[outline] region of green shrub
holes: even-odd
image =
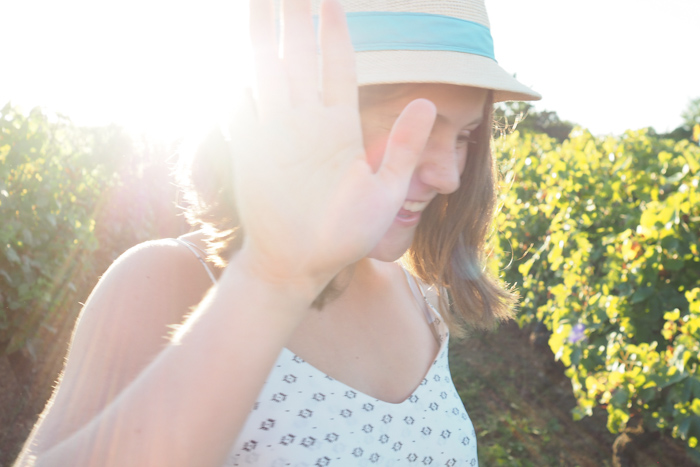
[[[98,207],[101,191],[112,182],[111,178],[89,160],[89,148],[83,135],[67,119],[59,117],[53,122],[37,108],[25,116],[8,104],[0,112],[0,353],[9,354],[23,347],[42,325],[51,327],[52,314],[68,301],[77,302],[78,286],[86,274],[96,274],[89,254],[96,249],[94,213]]]
[[[169,161],[176,143],[156,144],[145,139],[137,140],[117,125],[89,128],[75,126],[65,117],[50,118],[37,108],[25,115],[8,104],[0,112],[0,356],[24,349],[34,354],[47,351],[41,335],[66,338],[80,306],[110,263],[131,246],[149,239],[178,236],[188,230],[175,205],[176,191],[169,178]]]
[[[565,364],[579,403],[573,417],[589,416],[596,404],[607,410],[609,431],[617,432],[624,428],[631,417],[642,417],[647,429],[663,430],[686,441],[697,456],[700,436],[700,373],[697,366],[700,349],[700,188],[700,148],[688,140],[676,141],[656,137],[645,131],[627,132],[622,137],[599,139],[578,128],[561,144],[542,134],[511,135],[496,141],[500,159],[508,161],[504,169],[506,186],[501,196],[502,208],[497,218],[496,252],[511,265],[505,272],[505,281],[517,284],[522,296],[520,324],[542,321],[551,332],[549,344],[557,359]]]

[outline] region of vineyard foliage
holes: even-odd
[[[76,299],[77,285],[83,274],[94,272],[88,255],[79,255],[88,261],[77,262],[73,260],[82,252],[90,253],[96,250],[95,223],[92,215],[101,190],[110,178],[91,163],[88,148],[74,127],[64,119],[51,123],[38,109],[25,116],[8,105],[0,112],[0,248],[0,343],[4,345],[3,353],[11,353],[21,348],[43,323],[45,325],[57,303]]]
[[[33,355],[35,338],[42,333],[55,334],[58,326],[71,326],[80,305],[108,265],[129,246],[160,234],[154,213],[159,210],[172,215],[174,195],[164,192],[168,187],[166,170],[161,181],[153,171],[153,165],[145,167],[128,158],[133,152],[133,143],[118,127],[81,128],[61,116],[50,118],[37,107],[26,115],[8,104],[0,110],[0,355],[26,350]]]
[[[623,430],[632,417],[640,417],[648,431],[661,430],[685,441],[691,454],[700,459],[700,373],[697,368],[700,345],[700,149],[694,141],[662,139],[645,130],[627,132],[619,137],[597,138],[577,127],[566,141],[561,144],[544,134],[512,134],[497,139],[495,145],[505,173],[493,245],[502,263],[510,263],[503,274],[506,281],[516,285],[522,296],[519,325],[542,322],[551,333],[549,344],[557,359],[566,366],[579,405],[572,411],[576,419],[591,414],[596,405],[608,411],[608,428],[612,432]]]

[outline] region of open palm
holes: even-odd
[[[358,93],[353,51],[344,14],[337,0],[324,0],[320,14],[320,57],[318,56],[309,0],[283,0],[283,55],[279,57],[272,0],[251,0],[251,34],[255,53],[258,95],[255,112],[245,125],[238,125],[232,132],[234,155],[234,180],[239,213],[246,236],[243,248],[250,253],[264,274],[280,280],[303,276],[327,282],[342,268],[364,257],[383,237],[403,203],[416,162],[427,141],[435,118],[435,107],[431,102],[421,99],[414,101],[405,108],[393,127],[381,166],[375,172],[368,163],[364,151],[358,106]]]

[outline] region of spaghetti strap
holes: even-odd
[[[429,311],[428,307],[432,308],[422,290],[418,285],[415,278],[411,275],[410,275],[406,269],[402,267],[407,279],[409,286],[410,287],[415,299],[419,302],[421,308],[424,313],[429,324],[431,324],[435,321],[436,317]]]
[[[429,301],[418,283],[416,278],[411,275],[402,265],[401,267],[405,274],[411,291],[425,315],[430,329],[437,342],[441,345],[444,339],[439,328],[441,321],[441,316]],[[434,311],[432,314],[430,310]]]
[[[196,257],[203,266],[207,273],[213,284],[216,284],[217,282],[216,278],[208,265],[203,257],[204,251],[193,243],[187,240],[180,238],[174,238],[177,242],[187,247]]]

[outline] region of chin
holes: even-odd
[[[392,235],[391,229],[370,252],[366,257],[369,258],[385,262],[394,262],[401,258],[406,251],[410,248],[413,238],[413,231],[410,232],[410,235]]]
[[[408,249],[407,248],[399,252],[375,251],[374,250],[367,255],[367,258],[376,260],[384,262],[394,262],[401,258]]]

